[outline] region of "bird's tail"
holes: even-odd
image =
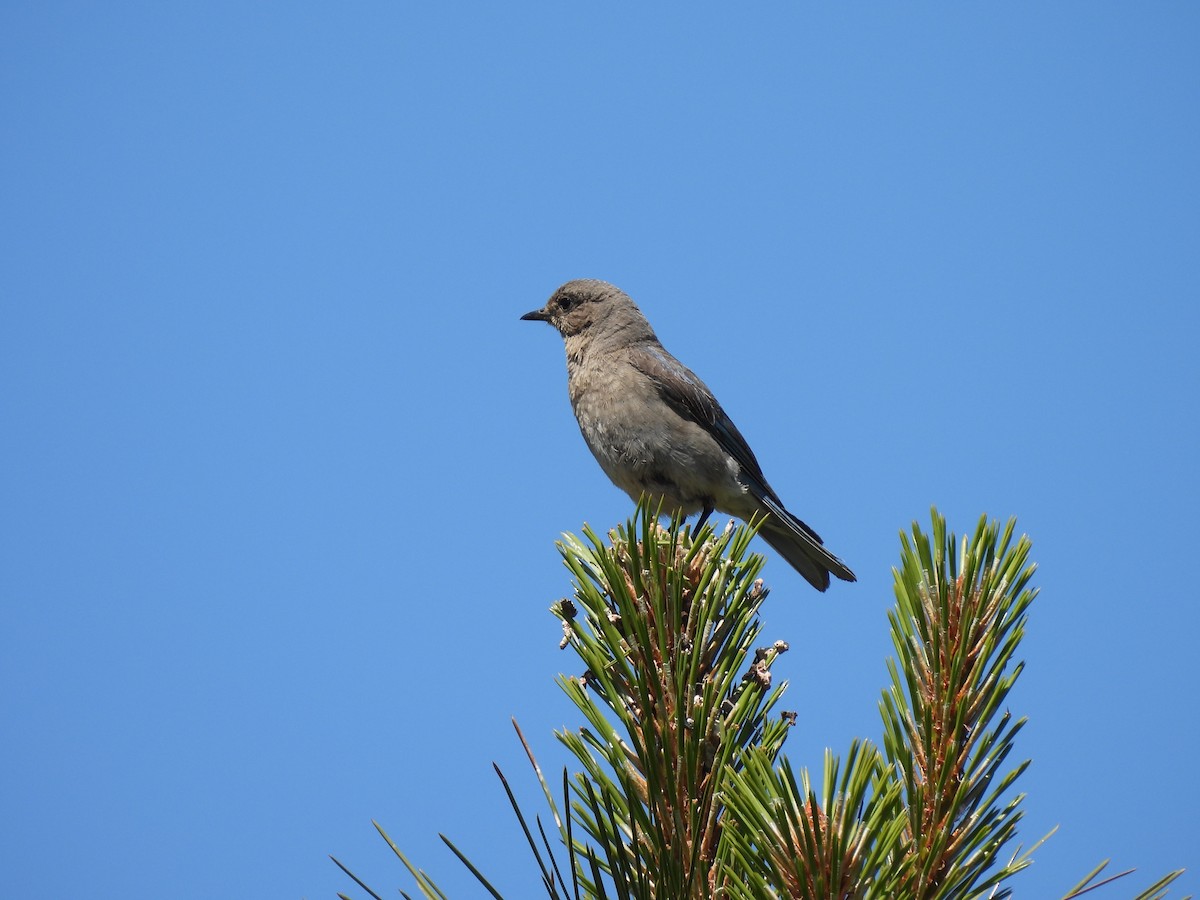
[[[808,526],[777,503],[767,500],[765,504],[770,511],[760,527],[759,535],[812,585],[819,591],[825,591],[829,586],[831,573],[841,580],[855,582],[857,578],[845,563],[825,548],[819,535]]]

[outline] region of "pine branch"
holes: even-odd
[[[959,542],[934,509],[932,540],[914,524],[911,537],[902,534],[902,567],[894,571],[897,606],[889,615],[897,662],[888,664],[893,681],[880,703],[885,725],[884,751],[900,779],[906,820],[903,851],[897,859],[903,894],[918,900],[938,898],[1005,897],[1010,890],[999,885],[1028,864],[1028,855],[1000,861],[1020,819],[1022,795],[1008,792],[1028,764],[1025,760],[1006,770],[1005,764],[1024,719],[1013,719],[1003,706],[1023,666],[1013,658],[1024,631],[1027,609],[1037,593],[1028,586],[1036,567],[1029,562],[1030,541],[1024,535],[1014,541],[1012,520],[1001,530],[998,523],[981,519],[973,535]]]
[[[1010,897],[1012,877],[1028,865],[1034,850],[1013,849],[1023,798],[1014,788],[1029,761],[1010,761],[1023,721],[1007,711],[1008,696],[1023,668],[1016,655],[1034,596],[1029,539],[983,517],[971,536],[957,539],[934,509],[930,536],[916,524],[902,536],[902,561],[894,572],[896,605],[888,616],[896,657],[887,662],[891,682],[881,698],[882,746],[855,740],[844,757],[827,750],[819,784],[780,753],[796,713],[773,714],[787,684],[773,684],[772,665],[789,648],[782,640],[762,647],[758,614],[767,592],[758,576],[764,560],[748,551],[753,527],[705,528],[695,536],[679,520],[662,527],[655,510],[641,504],[634,518],[603,540],[586,527],[582,539],[566,534],[558,547],[573,580],[573,596],[551,606],[580,669],[557,679],[586,724],[556,735],[580,766],[573,775],[564,770],[560,796],[548,784],[524,735],[518,732],[558,833],[557,847],[536,816],[532,827],[499,769],[498,775],[530,848],[543,889],[551,900],[782,900],[950,900]],[[379,828],[427,900],[446,898],[429,876],[414,866]],[[1066,900],[1110,884],[1128,872],[1099,881],[1103,863],[1068,894]],[[1160,900],[1180,873],[1174,871],[1137,895],[1137,900]],[[458,847],[442,838],[493,898],[501,895]]]
[[[770,667],[787,644],[753,649],[759,637],[758,611],[767,594],[758,579],[762,558],[747,555],[751,529],[728,529],[719,537],[706,528],[694,543],[678,521],[664,529],[650,511],[643,508],[635,522],[613,534],[610,546],[585,529],[586,542],[567,537],[559,548],[575,579],[574,598],[553,608],[563,621],[567,641],[587,669],[581,678],[560,678],[560,683],[590,725],[579,732],[560,732],[559,738],[584,766],[576,782],[575,814],[586,839],[600,848],[614,882],[630,869],[643,875],[636,897],[709,898],[722,882],[723,789],[729,777],[741,769],[747,748],[756,747],[773,759],[786,735],[786,728],[773,727],[767,718],[783,687],[771,688]]]

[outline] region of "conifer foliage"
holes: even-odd
[[[552,605],[579,669],[557,680],[582,715],[583,726],[556,734],[579,766],[552,784],[521,735],[548,808],[531,823],[501,773],[502,783],[529,844],[541,889],[553,900],[774,900],[778,898],[961,900],[1010,897],[1013,877],[1030,863],[1032,854],[1015,844],[1023,797],[1015,787],[1028,762],[1014,756],[1015,740],[1025,720],[1010,713],[1006,700],[1024,665],[1016,656],[1035,591],[1029,539],[983,517],[971,535],[957,538],[934,509],[930,535],[915,524],[902,538],[901,566],[894,570],[896,604],[888,616],[895,657],[886,662],[890,678],[880,701],[882,744],[856,739],[843,755],[827,750],[819,778],[795,769],[781,749],[796,715],[780,708],[786,686],[772,671],[788,644],[763,641],[759,613],[768,592],[759,576],[764,558],[749,552],[753,527],[705,528],[694,538],[678,520],[664,528],[653,510],[641,505],[633,519],[611,533],[607,542],[585,527],[582,539],[567,534],[558,546],[573,581],[573,596]],[[446,898],[428,874],[416,867],[377,825],[426,898]],[[505,897],[457,846],[442,838],[494,898]],[[1063,899],[1109,883],[1102,864]],[[1137,894],[1136,900],[1162,898],[1177,871]],[[376,895],[338,862],[371,897]]]

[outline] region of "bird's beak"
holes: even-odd
[[[550,314],[544,309],[539,309],[537,310],[531,311],[521,316],[521,320],[540,321],[550,321]]]

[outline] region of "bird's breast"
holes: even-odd
[[[663,501],[666,506],[693,512],[710,504],[714,498],[742,489],[736,482],[737,465],[702,426],[682,416],[662,400],[656,384],[634,366],[617,362],[607,366],[581,365],[569,370],[569,397],[582,434],[591,451],[611,481],[636,500],[644,493]]]

